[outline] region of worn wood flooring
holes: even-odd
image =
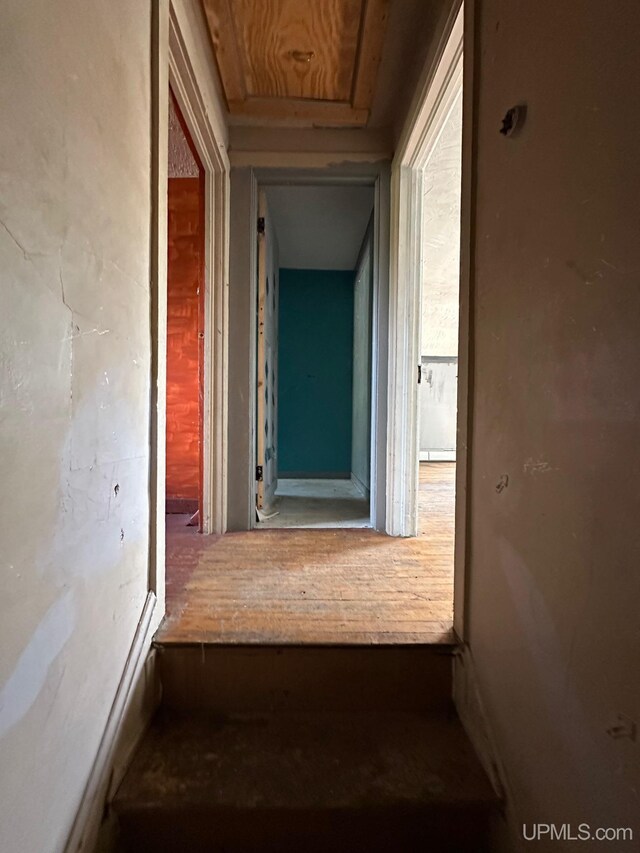
[[[182,525],[179,516],[169,517],[167,536],[167,617],[157,636],[163,643],[312,644],[351,644],[452,643],[455,463],[420,463],[419,536],[402,540],[364,529],[305,529],[257,530],[207,538]]]

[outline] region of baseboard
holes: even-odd
[[[155,625],[153,619],[157,599],[154,593],[149,590],[107,721],[78,811],[65,848],[65,853],[76,853],[96,850],[105,812],[105,805],[117,788],[133,753],[159,702],[160,695],[159,684],[155,668],[155,653],[149,654]]]
[[[456,450],[421,450],[419,454],[419,461],[429,461],[433,462],[442,461],[456,461]]]
[[[472,655],[468,645],[461,645],[454,656],[453,693],[454,702],[459,718],[496,793],[503,805],[501,818],[494,828],[491,849],[498,853],[521,853],[521,837],[517,830],[518,826],[513,810],[513,802],[504,767],[499,756],[482,700]]]

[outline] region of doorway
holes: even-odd
[[[446,484],[452,519],[456,511],[455,494],[457,444],[459,432],[458,400],[466,401],[466,371],[458,392],[458,347],[463,338],[458,307],[464,295],[460,277],[463,46],[464,14],[462,5],[455,9],[447,24],[435,70],[429,70],[420,85],[419,94],[400,141],[392,169],[393,237],[391,271],[391,347],[389,371],[389,403],[388,532],[393,535],[416,536],[430,521],[424,493],[433,478],[433,490],[440,490],[447,465]]]
[[[194,516],[190,512],[166,514],[167,497],[197,501],[198,516],[192,528],[180,523],[178,533],[187,537],[189,546],[208,537],[197,537],[196,532],[221,534],[226,530],[227,450],[229,203],[229,165],[223,117],[207,86],[202,87],[192,61],[201,48],[191,40],[190,26],[172,2],[154,4],[152,20],[153,58],[151,79],[153,143],[151,153],[152,216],[150,238],[151,264],[150,293],[151,361],[150,368],[149,563],[148,592],[157,600],[161,614],[172,589],[179,580],[181,566],[172,558],[173,536],[167,537],[167,520],[174,521],[181,515]],[[167,481],[167,428],[167,418],[178,412],[167,400],[168,337],[169,281],[170,248],[169,244],[169,175],[197,179],[199,192],[198,207],[193,220],[198,237],[197,255],[188,262],[197,269],[197,355],[193,355],[193,335],[189,335],[192,368],[188,371],[191,417],[189,446],[190,473],[178,468],[190,483],[191,493],[171,493],[173,483]],[[169,154],[171,134],[181,137],[176,148],[182,152],[181,159]],[[174,159],[190,163],[189,174],[171,171],[179,165]],[[195,461],[193,415],[197,409]],[[190,291],[190,315],[194,317],[193,286]],[[172,133],[169,128],[171,112]]]
[[[256,398],[256,528],[371,527],[370,487],[371,483],[373,262],[372,215],[375,189],[369,186],[276,186],[260,187],[258,201]]]
[[[205,173],[185,122],[171,90],[169,90],[167,213],[167,328],[166,375],[166,507],[168,528],[185,525],[201,530],[203,483],[203,414],[204,392],[204,226],[205,216],[204,195]]]
[[[456,86],[453,102],[443,119],[439,133],[431,145],[422,170],[422,229],[421,308],[421,378],[418,407],[419,425],[419,462],[456,462],[457,379],[459,320],[461,180],[462,150],[462,80]]]
[[[455,482],[456,476],[460,259],[461,174],[462,158],[462,81],[458,80],[452,92],[452,100],[440,123],[439,131],[430,144],[422,168],[422,212],[421,223],[422,233],[420,357],[420,379],[417,408],[419,473],[418,484],[418,533],[426,532],[441,515],[445,505],[452,519],[455,512]],[[449,547],[452,561],[455,542],[452,537]]]

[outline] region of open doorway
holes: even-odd
[[[421,387],[419,393],[420,428],[419,433],[419,462],[456,462],[457,375],[459,315],[461,167],[462,141],[462,88],[460,84],[454,101],[423,168],[423,248],[421,302]]]
[[[204,92],[194,69],[191,52],[195,49],[173,4],[154,4],[153,29],[152,106],[153,144],[151,152],[152,199],[150,305],[151,342],[149,592],[158,603],[160,613],[184,579],[184,563],[176,554],[182,541],[188,550],[212,537],[196,534],[221,534],[226,530],[227,452],[228,297],[229,165],[223,117],[208,89]]]
[[[201,530],[203,490],[203,413],[204,391],[204,269],[205,173],[185,122],[173,94],[169,90],[169,114],[167,216],[167,336],[166,363],[166,507],[168,528],[189,526],[195,530]]]
[[[371,485],[373,252],[372,223],[374,188],[369,186],[296,186],[262,187],[259,192],[258,225],[256,395],[256,524],[257,528],[367,527],[371,525],[370,489]]]
[[[462,142],[462,80],[456,84],[450,106],[441,121],[439,131],[430,144],[422,170],[422,252],[421,281],[420,378],[417,413],[419,427],[418,530],[423,534],[446,509],[453,520],[455,509],[457,428],[458,362],[460,275],[460,233]],[[452,537],[449,548],[452,561],[454,542]]]
[[[458,347],[466,342],[459,305],[466,305],[466,285],[461,288],[462,144],[462,107],[464,9],[457,7],[447,22],[435,68],[426,68],[412,110],[398,145],[392,168],[392,231],[390,299],[389,444],[387,532],[395,536],[437,535],[439,528],[447,527],[446,561],[454,565],[454,520],[462,505],[456,499],[456,482],[465,482],[456,476],[458,445],[465,450],[465,421],[458,417],[459,400],[466,407],[466,354],[462,349],[462,371],[459,381]]]

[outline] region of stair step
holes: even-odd
[[[336,646],[297,646],[171,645],[157,643],[164,707],[176,710],[206,710],[223,712],[286,711],[321,711],[392,710],[446,712],[451,708],[452,658],[453,647],[440,645],[380,647]]]
[[[498,802],[457,719],[451,716],[404,712],[339,713],[335,712],[265,713],[222,715],[200,712],[185,713],[159,712],[113,802],[121,827],[124,850],[136,851],[208,853],[268,853],[275,851],[303,853],[396,851],[479,852],[489,849],[489,827]]]

